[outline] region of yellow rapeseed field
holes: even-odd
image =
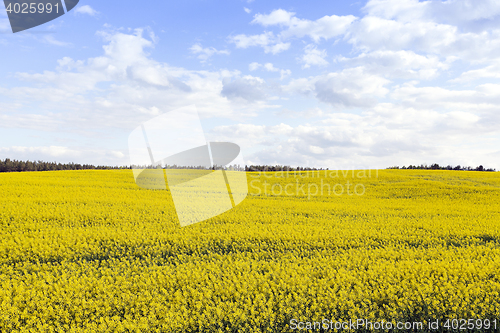
[[[356,321],[422,323],[424,331],[435,319],[444,325],[462,322],[450,319],[474,319],[475,331],[498,331],[500,315],[500,174],[491,172],[399,170],[282,173],[247,173],[250,194],[239,206],[217,217],[185,227],[180,227],[169,191],[141,189],[135,184],[131,170],[115,171],[67,171],[0,174],[0,332],[292,332],[321,322],[324,330],[335,331],[335,324]],[[353,326],[336,326],[347,332]],[[371,330],[365,327],[355,332]]]

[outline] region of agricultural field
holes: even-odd
[[[422,323],[423,333],[434,320],[474,319],[474,331],[500,331],[500,173],[494,172],[396,170],[248,173],[249,195],[242,203],[222,215],[185,227],[180,227],[169,190],[144,190],[135,184],[131,169],[107,171],[73,171],[0,173],[0,332],[295,332],[314,322],[329,323],[327,331],[336,331],[333,323],[354,321]],[[371,331],[371,327],[362,327],[355,332]],[[449,331],[442,327],[431,332]]]

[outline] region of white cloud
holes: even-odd
[[[256,14],[252,23],[256,23],[264,26],[277,25],[283,25],[288,26],[291,24],[291,20],[295,15],[295,13],[286,11],[282,9],[277,9],[266,15],[264,14]]]
[[[303,110],[293,110],[285,108],[275,113],[277,115],[289,118],[302,118],[300,119],[308,118],[312,118],[325,117],[326,113],[321,108],[317,107],[307,109]]]
[[[254,35],[248,36],[244,34],[240,34],[232,37],[230,37],[230,41],[234,43],[237,48],[247,48],[251,46],[263,46],[261,47],[267,46],[275,41],[275,35],[271,32],[266,32],[259,35]]]
[[[493,64],[482,68],[471,70],[461,73],[459,77],[449,81],[458,83],[465,82],[482,79],[500,79],[500,62],[496,61]]]
[[[272,32],[265,32],[259,35],[250,35],[240,34],[229,38],[229,41],[235,44],[237,48],[242,48],[244,49],[253,46],[259,46],[264,49],[265,53],[269,53],[276,54],[286,50],[290,47],[290,43],[284,43],[279,41]]]
[[[261,67],[262,65],[256,62],[253,62],[249,64],[249,69],[250,71],[254,71]]]
[[[429,9],[430,1],[406,0],[371,0],[363,7],[363,11],[370,15],[390,20],[395,19],[399,21],[408,22],[424,19]]]
[[[500,2],[493,0],[487,0],[479,2],[468,0],[427,1],[409,0],[369,0],[363,10],[370,15],[407,22],[418,20],[438,21],[444,23],[459,24],[465,21],[490,20],[500,15]]]
[[[312,66],[310,65],[319,66],[324,66],[328,65],[328,61],[324,60],[327,56],[327,54],[326,50],[318,50],[316,46],[312,44],[310,44],[305,47],[305,54],[299,59],[303,64],[304,62],[303,68],[309,68]]]
[[[284,69],[280,70],[280,79],[282,80],[291,75],[292,71],[288,69],[284,70],[282,70]]]
[[[80,68],[83,66],[84,66],[84,62],[80,60],[76,61],[69,57],[64,57],[61,59],[57,60],[59,67],[58,65],[58,70],[71,70],[75,69]]]
[[[0,155],[10,159],[38,161],[38,160],[51,162],[55,161],[59,163],[69,163],[71,162],[83,164],[106,165],[112,166],[117,165],[129,165],[128,157],[123,151],[100,149],[90,149],[81,147],[75,148],[63,146],[12,146],[10,147],[0,147]]]
[[[54,131],[58,128],[63,126],[64,120],[56,117],[52,114],[43,115],[30,113],[26,113],[20,114],[19,112],[23,105],[20,103],[15,103],[17,104],[14,108],[14,110],[10,110],[7,108],[3,108],[3,114],[0,114],[0,118],[1,122],[3,128],[22,128],[26,129],[35,130],[41,129],[49,131]],[[28,95],[26,98],[30,97]],[[4,93],[0,91],[0,93]]]
[[[206,62],[210,57],[216,54],[230,55],[229,54],[231,53],[227,50],[218,50],[212,47],[203,48],[200,44],[194,44],[190,49],[190,51],[194,54],[198,54],[198,59],[200,59],[202,63]]]
[[[359,19],[351,15],[343,16],[330,15],[316,20],[299,19],[295,13],[280,9],[273,10],[268,14],[257,13],[251,23],[267,27],[278,26],[281,30],[277,35],[270,31],[255,35],[241,34],[230,38],[239,48],[246,48],[250,46],[259,46],[264,48],[266,53],[276,54],[290,48],[290,43],[286,39],[310,37],[315,43],[337,37],[344,38],[355,47],[355,51],[362,51],[366,53],[372,51],[412,51],[418,54],[431,55],[439,54],[440,59],[455,57],[474,62],[489,61],[496,58],[500,51],[500,24],[482,22],[500,14],[500,5],[490,0],[480,5],[466,0],[458,0],[442,2],[436,1],[401,0],[370,0],[363,9],[367,15]],[[426,79],[434,78],[438,73],[437,69],[422,69],[414,76]],[[464,20],[477,22],[478,27],[468,31],[459,28],[453,23],[463,23]],[[311,55],[316,59],[321,55],[316,52]],[[468,18],[469,10],[472,14]],[[412,74],[410,69],[407,74]]]
[[[331,116],[330,123],[313,125],[309,124],[299,125],[294,127],[283,123],[278,125],[264,126],[246,125],[222,126],[213,130],[219,134],[221,140],[232,137],[238,137],[244,146],[259,146],[260,150],[249,156],[246,161],[251,164],[280,164],[306,166],[325,166],[342,169],[346,168],[365,167],[371,161],[375,160],[373,151],[380,148],[379,143],[384,140],[387,157],[411,152],[415,153],[416,148],[423,148],[408,138],[403,138],[404,132],[396,130],[381,135],[379,131],[379,124],[372,125],[370,121],[374,116],[357,116],[339,113]]]
[[[282,31],[277,35],[270,31],[255,35],[240,34],[229,37],[229,41],[235,44],[237,48],[247,48],[253,46],[259,46],[263,48],[266,53],[278,54],[289,49],[292,44],[285,40],[295,37],[301,38],[307,35],[317,43],[322,39],[326,40],[344,34],[352,23],[357,19],[353,15],[344,16],[339,16],[333,15],[329,16],[325,16],[315,21],[297,18],[294,12],[289,12],[282,9],[277,9],[268,14],[256,14],[251,23],[260,25],[267,27],[277,25],[281,27]],[[311,51],[316,54],[307,55],[306,58],[312,58],[310,63],[305,63],[308,67],[312,64],[324,64],[326,60],[318,62],[318,56],[323,57],[321,52]]]
[[[252,62],[249,66],[249,70],[252,71],[254,71],[262,67],[264,69],[269,72],[276,72],[281,70],[277,68],[271,63],[267,63],[263,64],[263,65],[256,62]]]
[[[331,73],[318,77],[315,83],[315,95],[321,101],[336,106],[338,105],[350,107],[367,107],[377,104],[377,98],[383,97],[390,91],[384,87],[389,81],[379,76],[367,74],[362,68],[354,68],[341,71],[343,72]]]
[[[275,66],[271,63],[266,63],[265,65],[264,63],[264,67],[267,71],[274,72],[279,71],[279,69],[274,67]]]
[[[297,79],[292,79],[287,85],[283,86],[283,90],[287,93],[292,94],[297,94],[307,96],[311,95],[314,90],[314,86],[315,78],[299,78]]]
[[[268,53],[277,54],[281,52],[285,51],[289,49],[291,44],[289,43],[285,43],[279,42],[281,43],[276,43],[275,45],[269,46],[264,47],[265,52]]]
[[[195,103],[202,117],[237,117],[241,115],[251,115],[259,109],[267,107],[266,100],[271,94],[264,81],[256,77],[240,77],[239,71],[191,71],[152,60],[147,52],[155,46],[154,41],[144,36],[143,30],[139,29],[132,34],[119,32],[98,34],[105,40],[102,54],[95,57],[81,60],[64,57],[58,60],[56,70],[37,73],[16,73],[14,77],[21,81],[12,88],[0,87],[0,96],[10,104],[10,108],[2,108],[3,112],[0,116],[0,122],[3,128],[22,128],[45,132],[54,132],[75,138],[82,137],[93,140],[96,146],[102,146],[103,139],[108,140],[118,137],[126,137],[128,131],[153,116]]]
[[[376,51],[364,53],[352,58],[347,58],[341,57],[336,60],[351,66],[362,66],[370,73],[381,75],[387,78],[417,79],[428,80],[436,78],[441,71],[447,70],[455,59],[451,57],[442,62],[437,55],[419,55],[412,51],[401,50],[399,51],[377,50]]]
[[[80,6],[75,9],[75,13],[80,14],[86,14],[92,16],[94,16],[98,14],[98,12],[88,5],[82,5],[84,6]]]
[[[367,73],[362,67],[344,69],[339,72],[334,72],[306,79],[304,78],[292,80],[289,84],[283,87],[284,91],[290,94],[301,94],[307,96],[313,95],[321,102],[337,107],[370,107],[376,105],[379,98],[382,98],[388,94],[390,90],[385,87],[390,81],[380,76]]]
[[[60,146],[36,147],[31,147],[15,146],[13,147],[5,148],[0,148],[0,151],[5,153],[6,152],[23,153],[21,154],[31,153],[29,154],[37,153],[52,157],[58,157],[66,155],[77,156],[79,155],[79,152],[71,149],[67,147]]]
[[[263,32],[262,34],[252,35],[240,34],[229,37],[229,41],[235,44],[237,48],[247,48],[251,46],[259,46],[264,48],[265,52],[275,54],[288,50],[292,44],[285,40],[295,37],[301,38],[305,36],[310,36],[317,44],[322,38],[326,40],[344,34],[352,23],[356,19],[353,15],[345,16],[325,16],[315,21],[312,21],[295,17],[295,13],[281,9],[277,9],[268,14],[256,14],[251,23],[260,25],[267,27],[277,25],[281,27],[282,31],[277,35],[270,31]]]
[[[318,43],[322,39],[326,40],[341,35],[346,32],[348,28],[356,19],[356,17],[352,15],[344,16],[336,16],[338,15],[325,16],[315,21],[308,20],[295,17],[295,13],[286,11],[282,9],[277,9],[266,15],[264,14],[256,14],[252,23],[259,24],[265,26],[279,25],[287,29],[281,31],[280,36],[283,39],[294,37],[301,38],[305,36],[308,36]]]
[[[228,140],[233,137],[238,137],[245,147],[259,147],[254,153],[247,157],[248,164],[282,164],[296,166],[321,166],[333,169],[383,168],[397,164],[402,165],[432,163],[476,166],[480,163],[489,167],[498,167],[497,156],[491,148],[472,145],[480,133],[495,133],[496,129],[486,124],[481,117],[471,112],[423,110],[408,108],[389,103],[379,103],[373,108],[358,115],[340,112],[330,114],[322,121],[293,126],[283,123],[276,125],[257,125],[243,124],[228,126],[221,126],[214,129],[221,141]]]
[[[68,42],[64,42],[57,40],[54,36],[50,35],[45,35],[42,37],[42,41],[45,43],[57,46],[71,46],[72,44]]]
[[[467,61],[475,62],[488,61],[496,58],[500,51],[500,25],[499,20],[484,24],[485,19],[498,15],[499,6],[490,1],[486,2],[482,5],[476,5],[464,0],[448,1],[444,2],[436,1],[424,1],[404,0],[400,1],[390,0],[377,0],[368,2],[365,8],[367,15],[353,23],[346,35],[350,43],[354,45],[356,49],[364,51],[377,50],[390,50],[397,51],[410,49],[414,51],[435,54],[445,57],[455,56]],[[471,29],[464,29],[468,26],[464,21],[469,12],[464,8],[469,8],[473,17],[484,20],[472,24]],[[448,16],[451,9],[455,14]]]
[[[221,92],[221,95],[231,100],[235,101],[254,102],[266,99],[267,98],[266,87],[264,80],[258,77],[248,75],[241,78],[236,78],[232,80],[228,78],[223,80],[223,88]]]
[[[427,22],[417,21],[405,23],[373,16],[365,16],[352,27],[349,33],[349,41],[357,47],[363,50],[394,50],[398,51],[402,49],[412,48],[417,50],[430,51],[436,51],[451,47],[456,40],[457,36],[457,28],[452,26]]]
[[[153,106],[149,108],[143,107],[139,107],[138,110],[142,113],[149,114],[153,116],[159,115],[161,112],[161,110],[155,106]]]
[[[399,86],[395,87],[390,94],[391,98],[400,101],[401,105],[410,106],[419,109],[428,109],[458,111],[483,113],[497,113],[498,107],[500,103],[500,95],[497,94],[500,89],[500,84],[485,84],[479,85],[473,89],[456,89],[452,90],[447,88],[431,86],[418,87],[413,83],[409,82]]]
[[[248,8],[244,7],[244,11],[249,14],[249,12],[250,14],[252,10]]]
[[[260,64],[256,62],[251,62],[253,63],[249,64],[249,69],[250,71],[254,71],[260,68],[262,68],[267,71],[270,72],[280,72],[280,80],[282,80],[287,77],[291,75],[291,70],[287,69],[281,69],[277,68],[271,63]]]

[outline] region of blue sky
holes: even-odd
[[[500,3],[496,1],[449,0],[445,1],[383,0],[357,1],[168,1],[149,2],[81,0],[76,8],[58,19],[24,32],[12,34],[4,8],[0,14],[0,158],[7,158],[117,165],[128,165],[128,136],[134,128],[160,114],[193,104],[198,108],[208,140],[238,142],[248,164],[279,164],[339,168],[382,168],[394,165],[432,163],[494,167],[500,170]]]

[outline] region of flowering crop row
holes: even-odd
[[[326,174],[307,177],[305,172],[291,176],[281,173],[248,173],[250,192],[246,200],[234,209],[209,220],[180,228],[169,191],[141,189],[135,185],[130,170],[93,171],[0,174],[0,332],[289,332],[291,319],[306,322],[327,320],[420,321],[454,318],[500,318],[500,176],[496,173],[408,170],[381,170],[367,178],[350,172],[336,177]],[[295,184],[337,185],[347,183],[364,185],[363,195],[289,192],[265,190]]]

